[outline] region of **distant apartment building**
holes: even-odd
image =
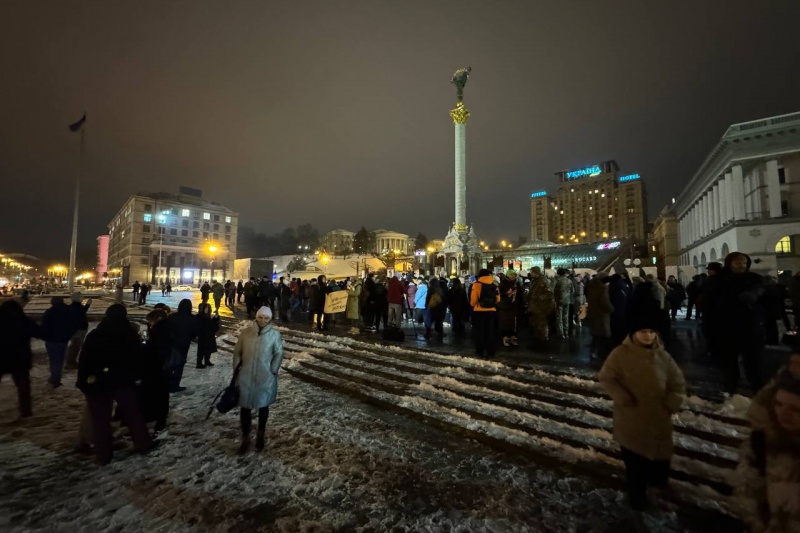
[[[320,240],[320,246],[322,250],[324,250],[333,255],[334,255],[353,250],[353,240],[355,233],[344,229],[336,229],[328,232],[323,235]]]
[[[646,241],[646,195],[643,180],[639,174],[620,172],[617,162],[612,160],[595,165],[557,172],[559,183],[555,196],[550,196],[545,190],[531,193],[531,240],[536,241],[548,241],[560,244],[571,244],[604,240],[630,238],[639,241]]]
[[[238,214],[215,202],[204,200],[200,190],[181,187],[179,194],[163,193],[140,193],[129,197],[108,225],[108,269],[127,286],[135,281],[157,284],[168,281],[174,284],[197,284],[214,279],[223,280],[232,275],[237,243]]]

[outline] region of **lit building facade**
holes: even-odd
[[[353,247],[353,240],[355,233],[344,229],[336,229],[328,232],[321,237],[320,242],[321,249],[333,255],[341,254],[348,251],[352,251]]]
[[[236,250],[238,227],[238,214],[217,203],[203,200],[199,190],[181,188],[181,194],[164,193],[138,194],[131,196],[123,205],[109,224],[108,259],[108,270],[126,286],[136,281],[154,284],[169,281],[173,284],[197,284],[214,279],[225,279],[232,273]]]
[[[545,190],[531,193],[531,239],[537,241],[550,241],[562,244],[593,242],[605,239],[627,238],[642,242],[646,240],[646,224],[647,214],[645,185],[640,175],[620,172],[617,162],[612,160],[597,165],[558,172],[559,185],[555,196],[549,196]]]
[[[399,255],[407,255],[409,252],[409,235],[387,230],[380,229],[374,231],[376,248],[374,253],[381,255],[394,251]]]
[[[659,277],[666,278],[667,274],[667,267],[677,266],[679,264],[681,252],[679,242],[677,217],[670,205],[663,209],[654,223],[650,241],[648,244],[651,247],[650,254],[655,260]]]
[[[800,244],[800,112],[731,125],[675,201],[674,210],[678,218],[679,243],[681,250],[680,264],[694,266],[702,271],[712,261],[722,261],[729,252],[738,251],[751,255],[753,271],[763,273],[800,272],[800,256],[797,249]]]

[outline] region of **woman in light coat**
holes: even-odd
[[[242,441],[239,451],[241,455],[248,450],[250,442],[251,418],[251,410],[258,409],[258,425],[256,447],[258,451],[263,450],[265,443],[265,429],[269,413],[269,406],[276,400],[278,374],[283,356],[283,347],[281,335],[271,324],[272,312],[269,307],[263,306],[257,311],[255,323],[241,333],[233,350],[233,364],[238,373],[239,400]]]
[[[360,298],[362,290],[362,280],[357,278],[352,282],[348,288],[348,297],[346,311],[346,318],[351,321],[351,323],[354,328],[358,328],[361,314],[360,305]]]
[[[628,335],[620,346],[614,349],[605,363],[598,376],[600,383],[613,401],[613,437],[622,449],[622,455],[625,466],[630,502],[634,510],[643,511],[647,505],[647,490],[649,486],[661,490],[667,488],[671,457],[673,453],[672,414],[679,412],[685,396],[685,382],[682,372],[670,356],[663,348],[656,331],[661,318],[653,312],[643,312],[632,318]]]

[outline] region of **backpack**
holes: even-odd
[[[488,283],[478,282],[481,286],[480,293],[478,299],[478,304],[480,307],[488,309],[495,308],[497,304],[497,289],[493,283]]]
[[[405,335],[404,331],[402,329],[392,326],[390,326],[383,329],[382,334],[382,338],[383,340],[400,342],[404,341]]]
[[[442,297],[438,292],[434,292],[429,301],[428,306],[431,309],[438,307],[442,302]]]

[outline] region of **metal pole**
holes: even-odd
[[[76,183],[74,204],[73,223],[70,252],[70,260],[68,272],[68,292],[71,294],[74,288],[75,262],[76,262],[77,240],[79,207],[80,177],[83,165],[84,151],[84,144],[86,125],[80,129],[80,149],[78,169]]]
[[[158,283],[158,276],[160,276],[162,265],[163,238],[163,228],[160,221],[161,214],[159,213],[158,208],[157,201],[154,204],[155,209],[154,210],[157,218],[156,223],[159,230],[160,243],[159,248],[159,261],[158,268],[154,282]]]

